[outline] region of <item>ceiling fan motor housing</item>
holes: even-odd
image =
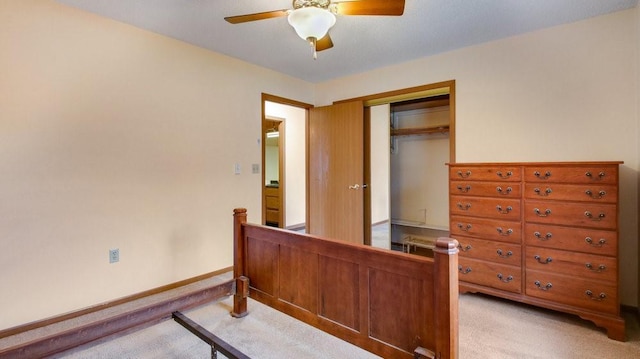
[[[326,9],[330,6],[331,2],[331,0],[293,0],[293,8],[296,9],[307,7],[316,7]]]

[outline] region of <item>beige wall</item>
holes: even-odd
[[[636,36],[635,40],[636,46],[635,52],[636,66],[636,86],[635,90],[636,110],[636,138],[640,139],[640,10],[640,6],[636,6],[635,14],[636,20],[635,28],[636,32]],[[638,193],[638,197],[636,217],[636,226],[640,232],[640,172],[639,170],[636,174]],[[637,307],[638,315],[640,315],[640,245],[638,245],[638,254],[639,262],[637,270],[638,274],[638,285],[637,289],[638,293],[638,298]],[[636,144],[637,157],[636,168],[640,170],[640,140]],[[636,243],[640,242],[640,233],[636,234]]]
[[[371,223],[374,224],[390,220],[390,178],[389,174],[390,164],[390,127],[389,123],[390,115],[390,107],[387,103],[383,105],[373,106],[370,109],[370,139],[371,143],[370,148],[370,169],[371,175],[369,187],[371,202]]]
[[[639,107],[640,99],[640,7],[636,7],[635,14],[636,19],[635,24],[636,35],[635,42],[636,47],[635,51],[636,65],[636,86],[635,90],[636,106],[636,131],[637,133],[636,138],[640,139],[640,106]],[[640,140],[637,142],[637,167],[639,170],[636,174],[637,182],[638,194],[637,213],[636,211],[638,231],[636,238],[636,243],[640,241]],[[637,302],[638,306],[637,311],[640,316],[640,264],[638,264],[638,277]],[[638,245],[638,258],[640,258],[640,245]]]
[[[638,17],[636,8],[571,24],[556,27],[458,50],[319,84],[316,88],[316,105],[328,104],[333,101],[448,80],[456,79],[456,153],[458,162],[509,161],[545,161],[622,160],[620,197],[621,201],[620,232],[621,274],[621,294],[623,303],[636,306],[638,301],[638,174],[640,163],[638,128],[638,30]]]
[[[247,207],[250,221],[261,221],[261,176],[251,174],[251,163],[261,163],[260,129],[262,92],[311,103],[313,91],[311,84],[123,24],[69,8],[49,0],[1,0],[0,5],[0,271],[0,308],[0,329],[78,309],[206,273],[232,265],[232,208]],[[108,264],[108,250],[120,248],[120,263]],[[234,163],[241,164],[242,173],[234,176]]]

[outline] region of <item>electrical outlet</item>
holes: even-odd
[[[255,174],[259,174],[260,172],[260,168],[259,164],[252,164],[252,173]]]
[[[109,263],[114,263],[119,262],[119,249],[110,249],[109,252]]]

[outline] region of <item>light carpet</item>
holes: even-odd
[[[578,317],[481,295],[463,294],[460,298],[460,358],[591,358],[595,359],[610,358],[620,359],[640,358],[640,330],[636,316],[627,316],[627,342],[620,342],[608,339],[604,331]],[[347,358],[366,359],[379,357],[365,351],[252,300],[249,301],[249,315],[239,319],[231,317],[229,313],[232,307],[231,297],[184,313],[199,324],[254,359],[321,358]],[[174,321],[170,320],[111,340],[79,348],[58,358],[137,358],[141,359],[170,358],[209,358],[211,354],[209,347]]]

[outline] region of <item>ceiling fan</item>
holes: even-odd
[[[308,42],[313,49],[313,59],[317,58],[317,51],[322,51],[333,47],[333,43],[328,33],[329,29],[336,23],[336,15],[375,15],[398,16],[403,15],[405,0],[293,0],[293,9],[284,9],[236,16],[224,17],[227,22],[234,24],[287,16],[289,24],[294,28],[299,37]]]

